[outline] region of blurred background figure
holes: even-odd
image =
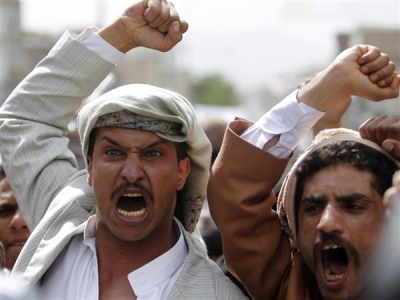
[[[221,235],[219,230],[218,230],[215,225],[215,228],[211,228],[207,230],[202,233],[202,237],[207,247],[207,249],[208,257],[215,262],[217,262],[220,257],[222,256],[223,252]]]
[[[199,221],[198,226],[204,241],[207,247],[208,256],[222,269],[225,275],[231,279],[231,281],[235,283],[250,300],[250,297],[243,285],[226,269],[224,259],[221,235],[210,214],[207,199],[205,199]],[[221,148],[223,138],[228,124],[224,119],[216,117],[204,117],[199,119],[199,122],[206,135],[210,141],[212,147],[211,166],[214,162]]]
[[[3,166],[0,162],[0,241],[3,245],[5,256],[5,260],[4,267],[7,272],[12,269],[24,245],[30,234],[28,227],[19,209],[18,204],[11,189],[10,185],[3,168]]]
[[[369,299],[376,299],[385,300],[400,299],[400,287],[399,283],[400,275],[400,235],[399,231],[400,227],[400,173],[394,175],[393,183],[393,187],[386,192],[384,200],[387,205],[387,214],[388,222],[384,228],[380,243],[379,243],[377,259],[373,262],[372,267],[370,272],[371,276],[371,282],[373,282],[373,289]]]
[[[204,117],[199,119],[200,126],[201,126],[212,145],[212,149],[211,164],[214,162],[220,150],[225,131],[228,124],[225,120],[215,117]]]
[[[214,117],[204,117],[199,119],[199,122],[206,135],[210,141],[212,148],[211,165],[213,164],[220,150],[225,131],[228,123],[224,120],[220,118]],[[210,215],[208,206],[207,199],[205,199],[199,221],[198,227],[203,236],[208,232],[218,230]]]
[[[225,131],[228,124],[225,120],[215,117],[206,117],[198,119],[201,127],[210,141],[212,149],[211,156],[211,165],[213,164],[218,155],[220,148],[221,150],[222,141],[224,137]],[[198,226],[201,233],[203,237],[212,231],[218,230],[217,227],[211,217],[208,207],[207,197],[204,202],[199,221]]]

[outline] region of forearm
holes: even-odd
[[[347,90],[346,79],[341,72],[333,67],[327,67],[326,69],[316,75],[309,83],[299,90],[298,95],[298,99],[299,103],[303,103],[313,108],[322,112],[326,112],[336,104],[352,95],[351,94],[351,90]]]
[[[82,102],[106,76],[114,66],[87,49],[78,42],[74,40],[66,33],[50,52],[48,56],[20,83],[3,105],[0,111],[0,146],[3,162],[14,192],[30,229],[34,228],[43,216],[51,200],[58,191],[63,183],[76,169],[75,157],[67,148],[68,140],[65,136],[67,125]]]
[[[84,98],[88,97],[102,80],[107,76],[114,66],[105,61],[72,38],[69,33],[65,33],[63,36],[50,52],[22,82],[17,87],[12,93],[1,108],[2,118],[10,119],[11,118],[47,124],[65,130],[74,113],[80,106]]]

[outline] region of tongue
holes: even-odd
[[[347,263],[342,262],[338,261],[331,261],[329,265],[330,272],[332,275],[343,274],[346,272],[347,268]]]

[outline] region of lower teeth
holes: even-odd
[[[130,212],[122,210],[123,209],[118,208],[117,210],[120,215],[124,216],[133,217],[131,216],[136,217],[142,216],[145,213],[146,209],[144,208],[140,209],[142,210]]]
[[[335,281],[339,280],[343,277],[344,273],[342,274],[331,274],[329,269],[325,269],[325,276],[328,280],[329,281]]]

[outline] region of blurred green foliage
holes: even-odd
[[[191,99],[192,103],[195,103],[207,105],[232,106],[240,104],[239,96],[238,95],[233,84],[228,81],[219,74],[209,74],[211,75],[206,75],[200,78],[192,79],[190,83],[190,95],[189,99]]]

